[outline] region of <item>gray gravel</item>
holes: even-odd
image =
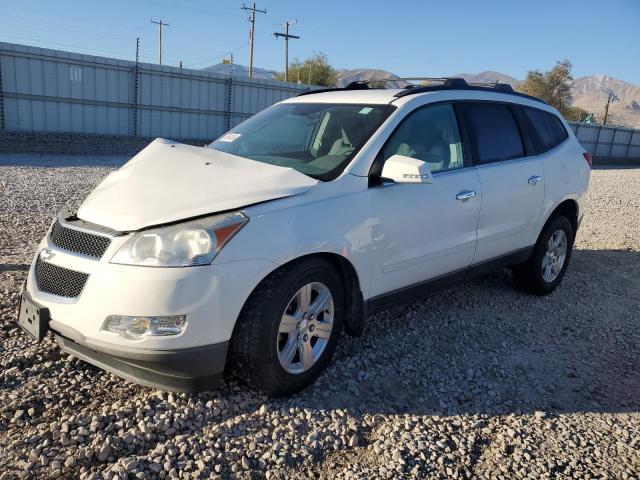
[[[542,299],[514,291],[508,271],[502,271],[381,313],[371,318],[364,338],[343,338],[332,367],[310,389],[289,399],[271,400],[228,379],[218,391],[194,395],[165,393],[131,384],[60,352],[50,338],[38,346],[15,328],[18,292],[34,249],[53,216],[66,202],[82,196],[111,169],[98,162],[39,158],[43,165],[62,164],[61,168],[33,167],[37,159],[0,156],[0,366],[0,480],[11,478],[303,478],[398,478],[402,477],[455,478],[640,478],[640,169],[593,171],[588,209],[565,282],[551,295]]]

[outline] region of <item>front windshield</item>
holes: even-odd
[[[273,106],[257,114],[231,130],[209,145],[210,148],[269,164],[292,168],[306,175],[323,180],[330,180],[337,177],[374,132],[389,115],[394,107],[388,105],[284,103]]]

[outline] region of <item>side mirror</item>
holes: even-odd
[[[386,159],[381,173],[381,177],[391,180],[396,183],[409,183],[426,184],[433,183],[433,177],[428,163],[421,160],[401,155],[396,154]]]

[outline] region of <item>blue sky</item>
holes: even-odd
[[[432,1],[326,0],[322,1],[260,0],[256,6],[269,12],[257,15],[255,66],[283,70],[284,44],[271,35],[284,20],[298,19],[292,31],[303,39],[290,41],[290,56],[303,58],[317,51],[325,52],[336,68],[382,68],[402,76],[436,76],[494,70],[522,79],[530,68],[548,69],[558,60],[567,58],[574,63],[574,76],[606,74],[640,85],[640,0],[624,0]],[[248,22],[240,0],[111,0],[104,1],[45,0],[0,0],[0,40],[129,59],[133,58],[136,36],[140,36],[143,61],[156,61],[157,27],[149,22],[151,17],[170,23],[164,32],[164,63],[175,65],[182,59],[185,66],[199,68],[218,62],[233,49],[237,63],[248,64]]]

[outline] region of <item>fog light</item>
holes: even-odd
[[[160,336],[177,335],[183,331],[186,323],[186,315],[162,316],[133,316],[109,315],[103,323],[102,330],[117,333],[125,338],[132,339],[139,339],[148,336]]]

